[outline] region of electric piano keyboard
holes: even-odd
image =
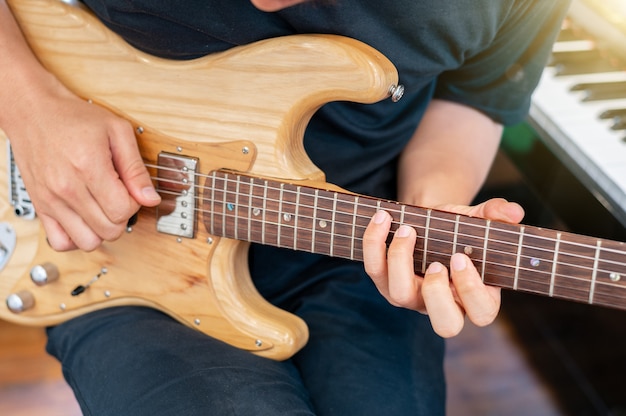
[[[551,62],[544,72],[538,87],[533,96],[530,114],[530,123],[540,135],[550,149],[585,186],[589,188],[618,221],[626,226],[626,0],[604,0],[600,2],[587,0],[574,0],[563,30],[554,46]]]

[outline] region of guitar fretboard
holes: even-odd
[[[358,261],[363,261],[362,238],[371,217],[380,209],[390,213],[393,219],[391,237],[400,224],[407,224],[416,229],[418,235],[414,256],[416,273],[423,273],[428,264],[436,260],[446,264],[453,253],[464,252],[472,259],[486,283],[500,287],[588,303],[626,309],[626,244],[618,242],[529,226],[509,224],[397,203],[364,196],[315,188],[221,171],[215,171],[208,175],[203,193],[203,222],[212,235]]]

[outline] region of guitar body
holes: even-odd
[[[41,62],[77,95],[108,108],[134,123],[141,154],[154,177],[161,153],[195,159],[199,176],[221,168],[264,177],[280,178],[327,188],[323,173],[308,159],[303,147],[304,130],[313,113],[324,103],[337,100],[373,103],[389,96],[390,87],[397,85],[397,72],[391,63],[375,50],[352,39],[325,35],[301,35],[263,41],[192,61],[171,61],[153,57],[134,50],[83,9],[52,0],[14,0],[8,1],[29,43]],[[25,290],[35,295],[35,306],[18,314],[0,307],[0,318],[24,325],[53,325],[92,311],[118,305],[142,305],[159,309],[187,325],[233,345],[273,359],[287,359],[306,343],[308,332],[304,321],[267,303],[255,290],[247,266],[248,243],[214,236],[207,231],[201,218],[195,218],[193,235],[187,238],[159,231],[157,209],[142,209],[125,236],[90,253],[78,251],[59,253],[50,249],[38,220],[17,217],[7,195],[0,193],[0,223],[18,238],[13,253],[0,273],[0,298]],[[54,264],[59,272],[59,280],[39,287],[31,281],[30,272],[35,265]],[[0,155],[0,188],[7,190],[8,154]],[[72,291],[79,286],[89,286],[83,293],[72,297]],[[0,151],[7,152],[3,142]]]

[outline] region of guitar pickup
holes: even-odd
[[[157,171],[157,190],[162,198],[162,202],[157,208],[157,232],[188,238],[194,238],[196,227],[196,171],[198,162],[197,158],[181,156],[163,152],[158,155]]]

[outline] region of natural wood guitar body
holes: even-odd
[[[137,139],[147,167],[155,165],[160,151],[197,158],[199,174],[223,168],[265,177],[282,178],[329,189],[322,172],[310,161],[303,149],[303,134],[310,117],[323,103],[338,100],[372,103],[388,97],[390,88],[397,84],[397,71],[383,55],[357,41],[337,36],[311,35],[272,39],[191,61],[170,61],[149,56],[130,47],[83,9],[52,0],[12,0],[8,2],[31,46],[41,62],[77,95],[107,107],[132,121],[138,130]],[[52,325],[94,310],[117,305],[144,305],[162,310],[187,325],[246,350],[275,359],[287,359],[305,344],[308,336],[306,325],[298,318],[269,304],[257,292],[248,273],[247,256],[248,243],[210,235],[199,217],[194,238],[184,238],[157,232],[155,209],[142,209],[134,226],[122,238],[91,253],[80,252],[58,253],[50,249],[38,221],[17,218],[7,198],[0,195],[0,223],[13,228],[18,237],[16,249],[0,275],[0,298],[24,289],[35,293],[35,307],[18,314],[0,307],[0,318],[26,325]],[[32,265],[54,262],[60,272],[59,280],[44,286],[35,286],[29,276]],[[87,283],[101,272],[101,277],[79,296],[71,296],[72,289]],[[0,155],[0,172],[7,172],[7,154]],[[7,189],[7,177],[2,173],[0,187]]]

